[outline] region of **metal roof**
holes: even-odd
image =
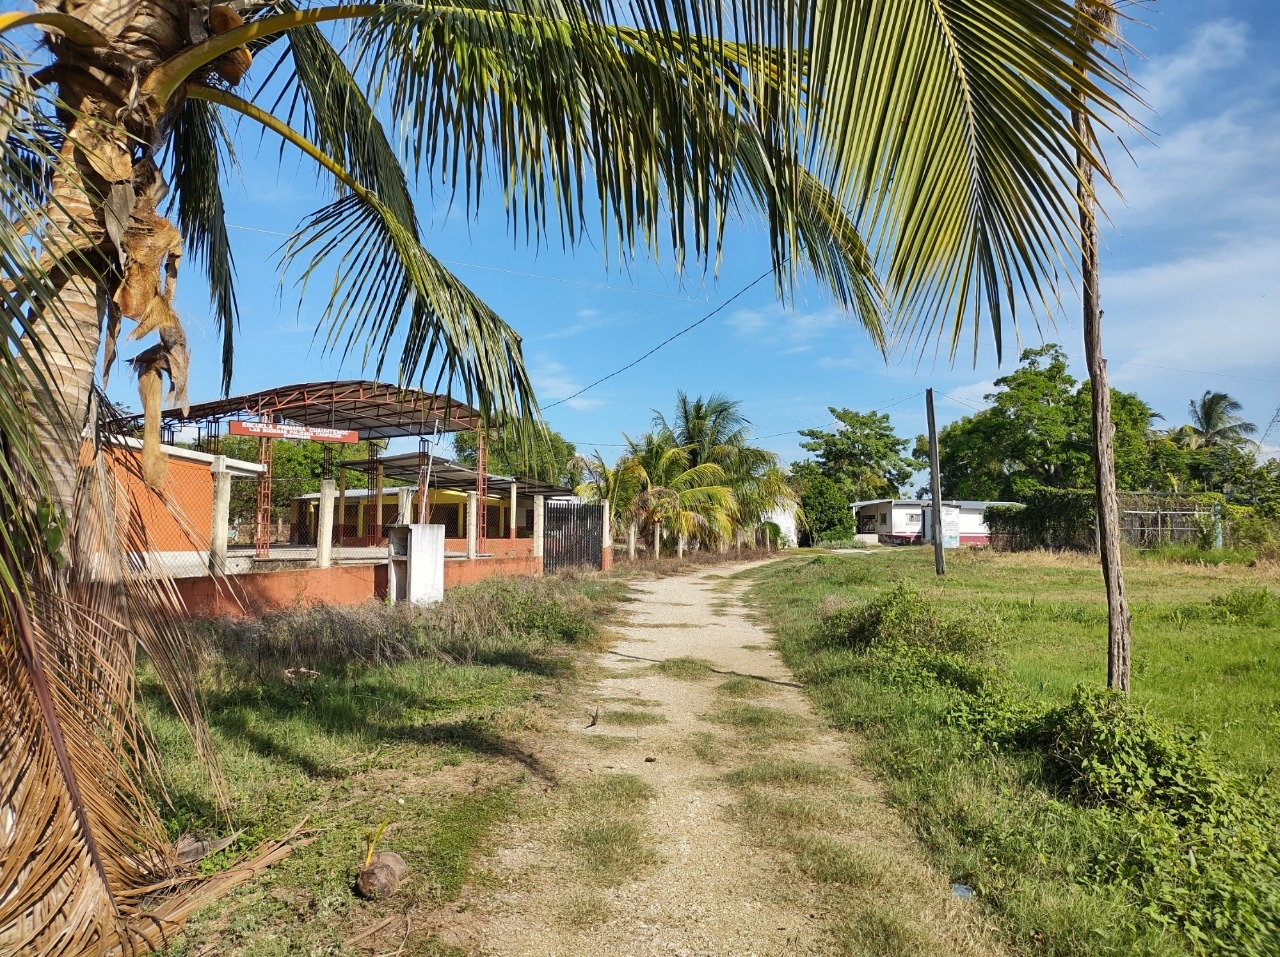
[[[191,405],[187,413],[175,409],[162,412],[163,419],[170,423],[194,422],[265,415],[306,426],[355,430],[361,439],[389,439],[433,434],[438,426],[440,432],[471,431],[482,425],[479,411],[447,396],[365,379],[295,384]]]
[[[430,484],[434,488],[474,491],[476,487],[476,470],[471,466],[452,460],[431,456]],[[493,498],[509,495],[511,484],[517,485],[517,494],[558,496],[573,495],[572,489],[532,479],[488,474],[487,479],[488,494]],[[379,458],[376,464],[382,465],[385,478],[403,481],[414,485],[418,484],[422,460],[419,453],[411,452]],[[366,459],[339,462],[342,467],[368,473],[372,464]]]

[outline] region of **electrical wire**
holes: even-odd
[[[675,333],[629,363],[602,377],[570,395],[543,406],[544,410],[553,408],[580,396],[584,393],[634,367],[669,344],[712,318],[774,272],[772,266],[749,283],[699,319]]]

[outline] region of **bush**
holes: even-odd
[[[919,649],[927,652],[953,654],[963,658],[979,656],[988,650],[996,639],[997,623],[989,616],[975,611],[963,617],[945,615],[935,602],[923,596],[906,583],[899,583],[871,601],[851,606],[836,605],[827,609],[821,618],[820,634],[827,644],[865,652],[875,648],[890,647]]]

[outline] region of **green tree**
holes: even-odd
[[[678,445],[669,430],[654,430],[634,440],[628,437],[629,457],[638,473],[639,487],[635,508],[652,540],[654,558],[660,557],[663,535],[674,535],[681,555],[690,536],[702,535],[726,537],[733,531],[736,502],[723,469],[714,462],[691,464],[692,452],[690,447]]]
[[[603,224],[600,244],[628,256],[669,242],[676,264],[716,264],[729,216],[760,214],[780,291],[809,272],[883,344],[882,315],[912,315],[922,328],[950,328],[953,350],[968,316],[987,316],[1000,342],[1006,288],[1045,289],[1069,254],[1071,151],[1094,145],[1074,132],[1066,114],[1086,101],[1112,111],[1111,88],[1124,86],[1103,52],[1110,35],[1073,19],[1068,0],[741,5],[697,0],[353,4],[306,7],[282,0],[231,8],[166,1],[37,0],[33,10],[0,13],[0,84],[7,135],[0,144],[0,240],[11,348],[0,350],[0,416],[7,452],[0,482],[0,583],[12,661],[3,673],[12,717],[0,780],[27,781],[29,767],[43,768],[39,786],[0,794],[20,826],[44,824],[35,839],[65,869],[0,899],[0,927],[32,927],[32,938],[6,942],[37,957],[55,947],[129,951],[160,940],[200,889],[186,884],[165,907],[141,915],[138,890],[164,884],[179,869],[161,823],[136,784],[150,776],[149,748],[103,755],[108,741],[145,741],[132,698],[134,641],[142,640],[197,729],[184,653],[162,624],[138,621],[147,584],[120,574],[114,591],[73,587],[128,546],[101,544],[114,514],[100,492],[75,499],[83,433],[93,414],[97,356],[107,377],[126,318],[136,338],[155,337],[137,358],[148,478],[156,483],[163,376],[173,404],[183,404],[190,353],[172,302],[183,250],[208,278],[228,388],[239,307],[221,183],[233,166],[227,113],[270,130],[315,161],[337,194],[285,243],[284,262],[310,279],[331,265],[325,342],[411,384],[436,380],[495,418],[531,426],[537,414],[517,335],[425,249],[410,182],[419,173],[471,215],[483,198],[502,197],[517,235],[579,243],[591,219]],[[252,49],[265,88],[232,94],[250,65]],[[0,847],[0,866],[19,874],[22,845]],[[15,46],[21,27],[50,32],[50,42]],[[47,662],[80,662],[83,671],[48,675]],[[56,714],[77,715],[70,749]],[[344,35],[318,29],[322,23],[349,25]],[[125,762],[118,778],[93,772]],[[269,110],[289,103],[286,121]],[[396,117],[391,136],[378,118]],[[36,905],[49,919],[26,920]]]
[[[802,449],[817,453],[816,464],[821,473],[838,485],[850,501],[898,496],[900,488],[919,467],[919,463],[903,455],[909,443],[894,433],[888,414],[873,412],[863,413],[832,407],[828,411],[840,423],[836,431],[814,429],[802,430],[798,433],[807,440],[800,443]],[[793,463],[793,472],[800,464]]]
[[[492,474],[527,478],[571,488],[583,481],[583,469],[575,445],[553,430],[541,426],[528,435],[510,428],[498,430],[491,434],[486,444],[488,471]],[[477,432],[460,432],[454,434],[453,445],[457,460],[473,468],[476,464]]]
[[[1079,489],[1094,485],[1094,466],[1091,451],[1092,392],[1088,383],[1079,383],[1067,372],[1067,357],[1055,343],[1038,348],[1023,351],[1019,369],[995,381],[996,391],[985,396],[991,407],[945,426],[939,434],[939,465],[943,495],[952,498],[1019,501],[1038,488]],[[1153,411],[1138,396],[1111,390],[1111,402],[1117,479],[1122,489],[1144,489],[1150,487],[1153,472],[1150,446]]]
[[[810,538],[815,541],[832,534],[852,533],[854,529],[854,520],[849,499],[836,483],[821,473],[807,479],[800,495],[800,500],[807,522]]]
[[[733,493],[735,534],[751,533],[770,515],[779,510],[793,509],[799,504],[776,453],[750,445],[751,424],[740,412],[741,403],[716,392],[704,400],[701,396],[691,400],[683,390],[677,392],[676,407],[671,423],[660,413],[655,412],[654,429],[658,435],[668,431],[676,444],[687,449],[691,466],[712,462],[722,468],[726,483]],[[726,543],[707,541],[709,545]]]

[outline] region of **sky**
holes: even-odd
[[[499,196],[469,223],[420,190],[426,244],[523,336],[526,362],[549,424],[586,453],[597,450],[610,462],[622,452],[623,432],[634,436],[649,427],[653,409],[671,410],[677,389],[704,396],[717,391],[740,402],[758,441],[788,462],[804,457],[797,429],[831,426],[828,406],[888,412],[899,435],[910,439],[925,429],[924,389],[935,389],[939,426],[982,408],[992,381],[1016,366],[1018,344],[1008,347],[999,366],[986,329],[976,363],[970,346],[955,358],[916,350],[885,363],[863,332],[813,289],[803,289],[790,307],[778,303],[770,279],[742,290],[768,269],[767,234],[752,222],[732,225],[719,274],[675,276],[671,259],[607,266],[598,244],[532,250],[509,237]],[[1125,35],[1135,49],[1128,61],[1149,108],[1136,111],[1146,128],[1107,147],[1121,196],[1104,197],[1102,276],[1103,336],[1113,387],[1138,393],[1172,426],[1186,422],[1188,401],[1207,390],[1227,391],[1244,404],[1246,417],[1265,429],[1280,402],[1280,3],[1275,0],[1154,0],[1138,10]],[[314,294],[301,302],[292,277],[282,283],[277,270],[279,246],[300,218],[330,198],[305,163],[281,159],[277,144],[243,128],[237,136],[241,177],[226,186],[242,316],[232,394],[311,380],[364,377],[370,371],[326,353],[314,334],[322,303]],[[191,399],[199,402],[219,395],[220,344],[199,272],[187,263],[176,300],[192,346]],[[1060,342],[1083,380],[1077,296],[1067,289],[1063,316],[1049,326],[1025,316],[1018,331],[1022,348]],[[569,397],[736,297],[730,304],[635,367],[574,398]],[[137,407],[131,377],[116,373],[112,398]],[[1267,446],[1280,446],[1280,424],[1267,437]]]

